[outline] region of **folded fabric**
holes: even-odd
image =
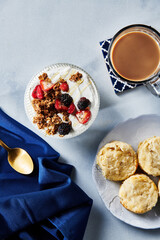
[[[72,169],[71,165],[64,164],[57,162],[60,155],[47,144],[47,143],[34,133],[7,115],[0,109],[0,137],[10,148],[19,147],[25,149],[31,156],[34,162],[34,172],[28,176],[20,174],[11,168],[7,160],[7,151],[0,146],[0,239],[31,240],[42,240],[81,240],[83,237],[91,207],[93,201],[71,180],[70,176]]]
[[[108,58],[108,49],[112,39],[109,39],[102,41],[99,43],[101,48],[102,53],[105,61],[105,63],[107,67],[111,80],[115,93],[120,93],[126,90],[135,88],[140,85],[134,84],[130,84],[126,82],[124,82],[114,74],[112,70],[109,65]]]

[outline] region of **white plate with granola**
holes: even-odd
[[[98,113],[100,104],[99,95],[95,84],[93,80],[89,74],[82,69],[74,65],[65,63],[63,64],[54,64],[45,68],[34,76],[33,77],[28,84],[25,93],[24,102],[26,114],[33,125],[41,132],[52,137],[65,139],[74,137],[79,135],[88,129],[94,121]]]

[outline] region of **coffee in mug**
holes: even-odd
[[[152,27],[142,24],[133,24],[123,28],[115,34],[110,43],[108,53],[108,57],[106,60],[109,64],[111,69],[116,76],[125,84],[129,83],[130,84],[143,84],[155,95],[160,97],[160,33]]]
[[[141,81],[146,79],[152,75],[156,70],[159,64],[160,60],[160,50],[159,46],[152,36],[151,36],[146,33],[142,32],[134,31],[135,32],[130,32],[123,35],[115,42],[112,48],[111,55],[111,59],[113,66],[119,75],[129,80],[134,81]]]

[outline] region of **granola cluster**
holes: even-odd
[[[81,97],[78,102],[77,107],[75,106],[74,101],[69,90],[68,82],[61,78],[55,83],[48,77],[47,73],[43,73],[43,74],[39,76],[39,83],[32,92],[32,105],[34,109],[36,114],[33,119],[33,123],[37,125],[39,129],[44,129],[48,135],[53,135],[59,132],[59,136],[63,136],[69,134],[72,129],[72,123],[69,118],[70,113],[76,118],[80,124],[86,124],[91,117],[90,106],[91,102],[86,97]],[[83,82],[82,74],[78,72],[70,76],[69,80],[76,83],[75,87]]]
[[[80,80],[81,80],[82,76],[82,74],[78,72],[77,73],[72,75],[69,80],[72,81],[76,82]]]
[[[66,122],[68,122],[71,126],[71,123],[69,119],[69,113],[65,111],[61,110],[62,111],[57,111],[57,109],[55,109],[55,101],[60,98],[62,93],[61,94],[60,84],[64,82],[64,79],[60,79],[59,81],[54,84],[52,88],[48,91],[44,92],[44,96],[43,99],[33,99],[32,101],[32,105],[36,113],[36,115],[33,119],[33,123],[37,125],[39,129],[46,129],[46,133],[49,135],[53,135],[57,133],[58,129],[58,128],[63,121]],[[39,78],[40,80],[44,80],[50,82],[52,82],[51,81],[46,73],[43,73]],[[61,118],[58,114],[60,112],[62,115],[62,120]]]
[[[43,73],[43,74],[39,76],[39,80],[45,80],[49,82],[51,82],[51,81],[50,77],[49,79],[47,73]]]

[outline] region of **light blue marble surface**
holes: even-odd
[[[66,0],[0,0],[0,105],[5,112],[15,119],[34,131],[35,131],[26,116],[23,103],[24,93],[27,83],[34,74],[48,65],[61,62],[72,63],[85,69],[94,79],[99,89],[101,100],[100,112],[95,122],[87,132],[78,137],[68,140],[55,140],[42,136],[51,146],[61,153],[63,161],[75,166],[75,170],[73,174],[73,179],[94,201],[93,207],[91,213],[85,234],[84,240],[112,240],[117,239],[122,240],[126,239],[131,240],[151,240],[159,239],[160,233],[160,229],[154,230],[143,230],[129,226],[115,218],[111,214],[105,207],[96,190],[92,177],[91,170],[98,144],[101,140],[116,124],[129,118],[134,118],[142,114],[160,113],[160,99],[150,94],[148,90],[144,87],[140,87],[134,90],[126,92],[118,97],[114,92],[104,62],[99,46],[99,41],[111,37],[121,28],[129,24],[140,23],[150,25],[160,31],[160,0],[154,0]]]

